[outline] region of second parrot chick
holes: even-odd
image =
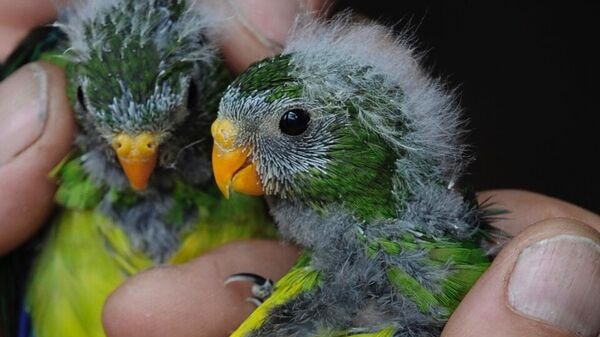
[[[155,265],[183,263],[225,242],[252,237],[273,237],[274,230],[263,201],[248,197],[237,198],[234,203],[225,202],[211,178],[209,126],[216,116],[218,102],[231,77],[218,56],[215,45],[216,23],[200,4],[182,0],[77,0],[62,10],[56,26],[62,33],[50,29],[51,46],[57,45],[56,38],[62,39],[56,48],[41,55],[34,54],[45,45],[18,48],[31,54],[27,58],[48,60],[64,67],[66,71],[68,91],[80,129],[75,151],[53,172],[59,183],[57,199],[63,207],[53,220],[30,275],[24,314],[31,318],[34,335],[38,337],[104,336],[101,321],[102,306],[108,295],[128,277]],[[11,60],[20,60],[25,56],[15,55]]]
[[[81,191],[69,185],[79,186],[82,181],[73,181],[68,167],[58,174],[62,182],[58,197],[68,204],[96,204],[125,228],[135,245],[158,260],[164,260],[178,244],[177,229],[167,225],[165,217],[174,200],[170,196],[178,181],[191,187],[205,184],[210,178],[205,136],[194,131],[206,128],[223,85],[223,79],[217,77],[222,68],[217,58],[214,45],[208,37],[213,33],[209,20],[183,1],[159,1],[104,0],[79,2],[65,9],[56,25],[67,34],[64,53],[58,57],[65,59],[69,96],[82,131],[77,140],[79,151],[75,160],[65,164],[72,166],[81,165],[82,175],[94,188]]]
[[[465,149],[460,140],[462,133],[460,111],[451,92],[439,81],[428,76],[419,65],[419,59],[405,36],[396,37],[386,28],[371,23],[354,23],[343,16],[329,22],[300,22],[293,32],[283,53],[254,65],[229,86],[220,104],[218,118],[213,125],[213,168],[218,185],[226,197],[236,192],[254,195],[266,195],[282,237],[305,248],[304,255],[290,272],[276,284],[273,293],[233,335],[246,337],[271,336],[438,336],[446,320],[472,285],[490,264],[484,240],[495,237],[485,223],[485,212],[478,207],[474,197],[461,194],[456,187],[466,162]]]

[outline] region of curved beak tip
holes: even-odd
[[[117,135],[113,140],[113,147],[117,155],[120,164],[129,181],[131,188],[136,191],[144,191],[147,187],[151,176],[156,166],[158,159],[157,140],[157,136],[147,133],[142,133],[135,136],[124,134]]]
[[[217,119],[213,124],[211,129],[214,140],[212,156],[212,163],[215,180],[224,197],[228,199],[232,190],[237,192],[256,196],[264,194],[260,178],[258,174],[254,163],[249,162],[248,157],[249,152],[245,148],[233,146],[233,139],[236,133],[232,123],[224,119]]]
[[[119,156],[119,161],[129,181],[131,188],[137,191],[142,191],[146,189],[150,178],[153,172],[156,165],[156,156],[143,160],[136,160],[124,159]]]
[[[232,158],[232,156],[225,153],[220,150],[218,145],[216,143],[213,145],[212,158],[212,163],[215,181],[219,189],[222,193],[225,198],[229,199],[230,195],[231,181],[236,170],[238,158]]]

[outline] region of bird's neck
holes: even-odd
[[[56,176],[61,183],[57,195],[57,201],[68,209],[79,210],[89,210],[96,209],[104,215],[108,217],[126,233],[129,240],[134,247],[159,263],[172,254],[179,244],[180,235],[198,215],[198,208],[194,200],[215,200],[219,196],[217,188],[199,188],[185,182],[172,174],[156,177],[154,182],[142,193],[135,192],[128,187],[127,180],[119,167],[106,159],[106,155],[97,150],[92,150],[66,160],[56,172]]]
[[[311,253],[313,264],[317,261],[325,269],[329,268],[328,265],[337,263],[344,258],[339,255],[358,251],[359,242],[357,234],[363,224],[349,213],[341,209],[334,210],[325,214],[304,204],[268,196],[267,201],[270,207],[270,211],[277,225],[283,239],[308,249]],[[334,250],[340,254],[333,254]]]
[[[329,251],[334,247],[364,246],[365,235],[369,237],[386,236],[390,238],[397,238],[406,235],[423,235],[461,240],[472,236],[478,225],[481,212],[471,200],[467,200],[456,190],[432,181],[412,188],[410,197],[394,203],[397,213],[396,217],[383,217],[364,219],[349,211],[346,203],[334,205],[324,208],[316,208],[305,203],[272,197],[268,199],[272,212],[282,236],[287,240],[309,249],[316,253]],[[377,205],[366,205],[372,207]]]

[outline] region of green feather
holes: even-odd
[[[439,302],[431,291],[422,286],[420,282],[399,267],[394,267],[387,271],[387,276],[391,283],[395,285],[400,292],[407,297],[415,302],[421,311],[421,312],[426,313],[431,310],[431,308],[439,304]]]
[[[428,263],[434,266],[448,270],[446,277],[441,284],[441,291],[437,292],[427,289],[405,271],[398,267],[391,268],[388,272],[388,278],[398,289],[403,294],[415,301],[421,311],[426,313],[436,306],[442,306],[449,316],[454,310],[468,291],[490,264],[490,259],[482,248],[473,241],[458,241],[442,238],[430,238],[423,236],[416,238],[409,233],[400,238],[395,240],[380,238],[371,240],[363,235],[358,238],[364,242],[368,255],[372,257],[383,252],[390,255],[396,255],[406,251],[425,251]]]
[[[67,158],[50,174],[58,180],[59,186],[55,196],[58,203],[68,208],[80,210],[90,209],[94,207],[101,201],[106,189],[93,181],[85,171],[83,167],[82,160],[78,157],[71,159]]]
[[[373,333],[350,334],[346,334],[343,336],[352,337],[393,337],[394,335],[395,329],[393,328],[385,328]]]
[[[243,94],[250,95],[259,91],[263,91],[269,89],[273,89],[267,101],[271,103],[285,96],[291,98],[300,96],[301,92],[301,87],[299,87],[295,81],[296,79],[290,75],[291,68],[290,55],[286,55],[269,59],[260,62],[255,66],[248,69],[244,76],[240,77],[230,85],[239,89]]]
[[[442,284],[442,292],[436,296],[441,304],[448,309],[448,317],[455,310],[467,293],[481,276],[486,271],[490,264],[489,262],[480,263],[471,265],[466,264],[453,266],[452,271],[447,277],[447,278]]]
[[[338,143],[330,151],[331,163],[326,172],[314,169],[298,175],[298,181],[306,183],[301,186],[301,198],[308,201],[314,208],[321,209],[325,205],[343,201],[344,208],[365,221],[377,219],[393,218],[397,215],[396,204],[393,196],[389,188],[392,184],[392,175],[395,170],[395,156],[377,135],[356,124],[342,129],[337,137]],[[354,148],[353,152],[345,151],[346,148]]]

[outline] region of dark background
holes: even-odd
[[[597,160],[600,153],[598,96],[599,57],[593,53],[600,43],[598,24],[600,11],[598,5],[579,5],[561,2],[554,6],[546,2],[522,1],[517,3],[480,1],[374,0],[339,0],[336,10],[351,7],[365,15],[402,30],[408,27],[418,36],[420,50],[426,51],[425,65],[437,76],[441,76],[453,87],[459,87],[461,104],[470,123],[471,134],[467,140],[473,147],[474,161],[465,180],[479,190],[495,188],[514,188],[531,190],[566,200],[600,214],[600,165]]]

